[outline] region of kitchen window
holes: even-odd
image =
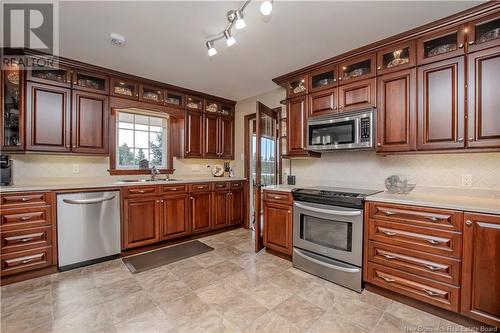
[[[147,112],[131,112],[127,111],[120,111],[116,113],[115,168],[117,170],[138,170],[149,169],[154,166],[158,169],[168,169],[168,135],[168,117]]]

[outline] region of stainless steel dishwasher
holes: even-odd
[[[100,192],[85,192],[62,194],[57,194],[58,264],[59,270],[66,270],[107,260],[115,257],[121,253],[120,238],[120,191],[102,191]]]

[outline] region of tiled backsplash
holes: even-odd
[[[292,160],[292,174],[296,175],[298,184],[309,181],[326,184],[330,182],[341,181],[341,182],[350,181],[382,186],[386,177],[393,174],[404,174],[414,177],[418,186],[462,187],[462,175],[472,175],[473,188],[500,189],[500,153],[437,154],[378,156],[373,152],[360,151],[358,152],[342,152],[324,153],[320,159]]]

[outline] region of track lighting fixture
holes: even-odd
[[[231,36],[231,34],[229,30],[225,30],[224,32],[224,36],[226,39],[227,46],[229,47],[235,44],[236,42],[235,38]]]
[[[214,48],[213,43],[214,42],[208,41],[206,42],[206,46],[208,50],[208,54],[210,57],[215,55],[217,54],[217,50]]]
[[[244,11],[248,5],[252,0],[246,0],[241,7],[241,8],[228,11],[227,16],[228,23],[225,29],[219,34],[214,36],[205,43],[207,47],[209,56],[213,56],[217,54],[217,50],[215,49],[214,44],[217,40],[225,39],[228,47],[233,46],[236,42],[235,38],[232,35],[231,30],[233,27],[233,25],[236,30],[240,30],[246,27],[246,23],[244,19]],[[266,0],[260,5],[260,10],[262,14],[267,16],[270,15],[273,9],[273,0]]]
[[[273,0],[270,1],[268,0],[264,1],[263,1],[260,7],[260,10],[263,15],[267,16],[271,14],[273,7]]]

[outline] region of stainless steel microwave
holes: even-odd
[[[308,124],[308,149],[314,151],[326,151],[344,149],[373,149],[374,145],[375,127],[375,109],[371,108],[343,114],[336,114],[331,116],[318,118],[309,119]]]

